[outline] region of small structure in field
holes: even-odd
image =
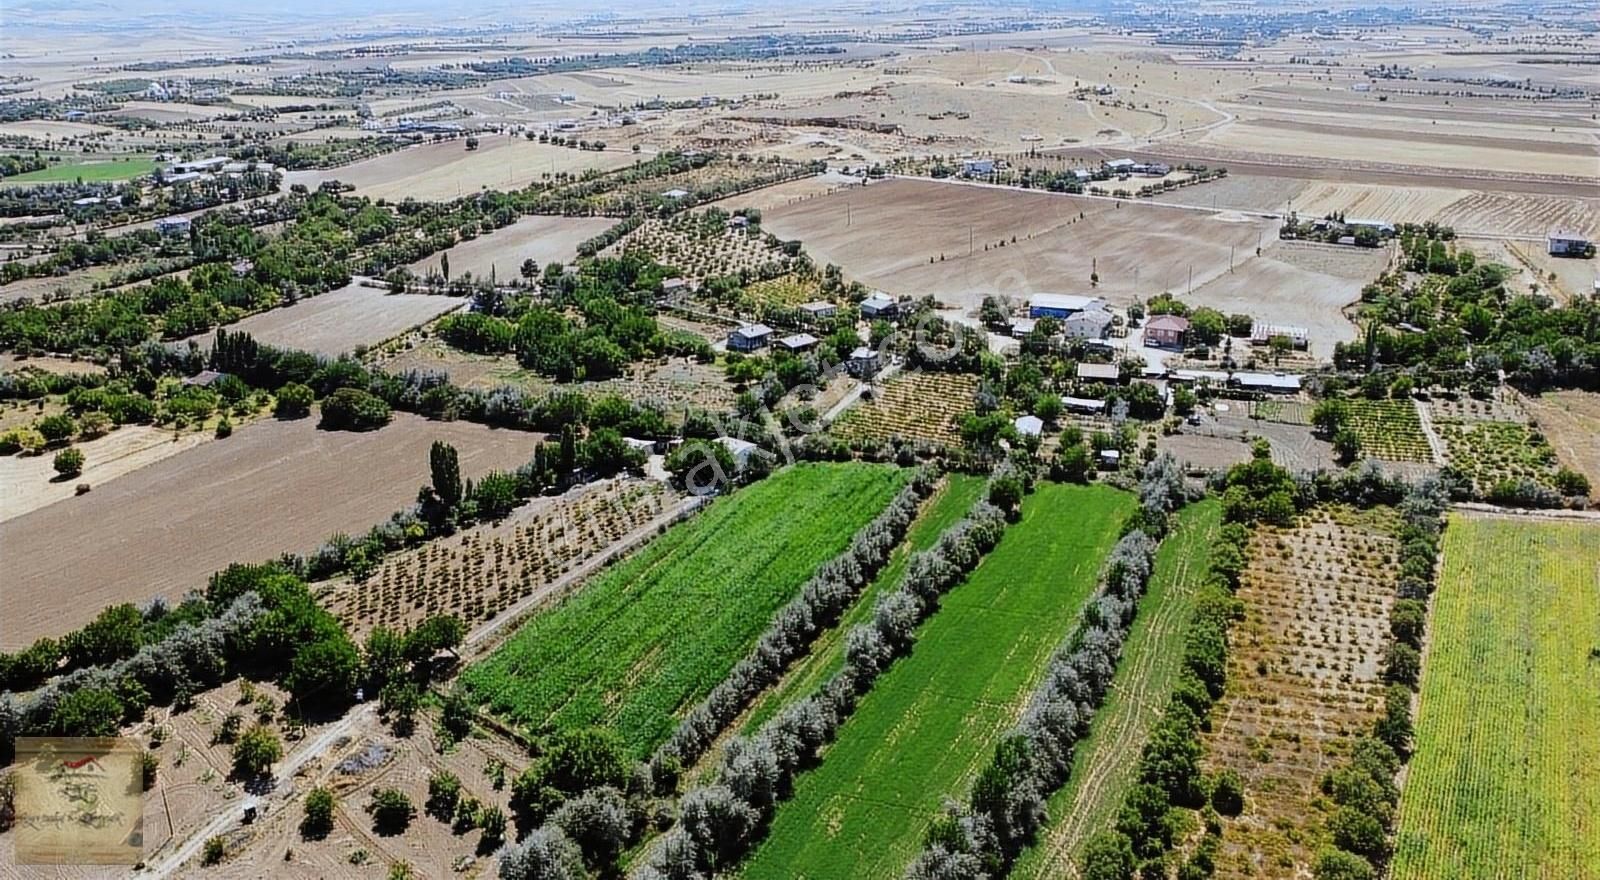
[[[1585,256],[1590,253],[1591,243],[1586,236],[1572,230],[1552,230],[1547,237],[1547,250],[1549,255],[1556,256]]]
[[[1090,415],[1098,415],[1104,412],[1106,405],[1105,400],[1067,396],[1063,396],[1061,400],[1065,410],[1072,413]]]
[[[228,377],[227,373],[207,369],[201,371],[193,376],[185,378],[182,382],[183,386],[209,387]]]
[[[1229,382],[1244,390],[1281,394],[1297,394],[1301,389],[1301,376],[1282,373],[1263,373],[1235,372]]]
[[[689,196],[689,191],[680,188],[676,188],[660,193],[663,198],[674,200],[680,200]]]
[[[1120,450],[1110,449],[1099,451],[1097,458],[1099,469],[1110,470],[1116,469],[1120,466],[1121,454]]]
[[[964,176],[987,175],[994,173],[995,168],[995,159],[967,159],[962,162],[962,172]]]
[[[1032,318],[1017,318],[1012,320],[1009,326],[1010,335],[1015,338],[1021,339],[1032,333],[1037,325],[1037,320]]]
[[[774,332],[770,327],[759,323],[739,327],[729,334],[728,341],[728,348],[733,351],[748,352],[758,350],[768,345]]]
[[[161,235],[188,235],[192,227],[192,223],[189,217],[169,217],[157,219],[153,228]]]
[[[1190,326],[1189,318],[1169,314],[1156,316],[1148,321],[1144,329],[1144,341],[1147,346],[1173,348],[1181,348]]]
[[[741,470],[745,469],[753,456],[760,454],[760,447],[751,442],[736,438],[724,436],[715,440],[727,449],[734,461],[736,469]]]

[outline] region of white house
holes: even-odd
[[[871,319],[896,317],[898,310],[898,301],[880,292],[872,295],[862,302],[858,308],[863,318]]]
[[[754,351],[764,347],[769,343],[774,331],[766,325],[758,323],[739,327],[729,334],[727,345],[730,350],[744,352]]]
[[[1106,337],[1113,322],[1112,314],[1101,307],[1077,312],[1067,317],[1063,323],[1065,333],[1069,338],[1082,339],[1100,339]]]
[[[822,301],[815,301],[800,305],[800,310],[813,320],[820,320],[833,317],[837,312],[837,306],[833,303]]]

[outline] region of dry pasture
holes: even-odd
[[[291,421],[262,421],[240,428],[227,440],[204,444],[95,487],[93,491],[0,523],[9,610],[0,633],[0,650],[17,650],[42,635],[60,635],[89,621],[105,606],[121,602],[141,603],[159,594],[175,601],[191,589],[202,588],[211,574],[233,562],[261,562],[286,552],[307,553],[336,532],[362,533],[415,500],[417,487],[428,481],[428,448],[435,439],[456,445],[466,476],[513,467],[529,459],[539,436],[460,422],[430,422],[412,415],[397,413],[392,423],[379,431],[360,433],[319,431],[314,417]]]
[[[214,439],[214,431],[192,430],[183,433],[148,425],[126,425],[102,437],[72,444],[85,455],[85,464],[81,475],[70,479],[59,479],[53,467],[53,451],[36,455],[13,455],[0,458],[0,522],[13,519],[35,510],[74,497],[78,485],[100,486],[116,478]]]
[[[1600,487],[1600,394],[1567,389],[1523,398],[1523,404],[1543,435],[1553,448],[1561,464],[1585,475],[1593,487]]]
[[[532,258],[542,268],[550,262],[572,262],[580,243],[608,229],[615,222],[606,218],[531,215],[522,218],[511,225],[457,244],[449,250],[452,278],[470,272],[477,278],[489,278],[492,269],[499,282],[505,283],[517,278],[523,261]],[[440,255],[436,254],[409,265],[412,272],[421,275],[440,267]]]
[[[302,300],[292,305],[255,314],[227,327],[229,331],[250,333],[260,343],[297,349],[332,357],[352,351],[358,347],[374,345],[466,305],[466,299],[439,295],[389,293],[386,288],[365,286],[357,281],[345,287]],[[189,338],[206,349],[214,337],[214,331]]]

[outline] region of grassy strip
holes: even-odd
[[[147,159],[130,159],[126,160],[83,162],[55,164],[45,168],[4,179],[6,183],[22,185],[29,184],[75,182],[80,179],[85,182],[109,182],[129,180],[155,171],[158,163]]]
[[[1109,695],[1092,722],[1091,731],[1076,751],[1070,781],[1050,798],[1049,813],[1054,821],[1039,841],[1019,859],[1010,875],[1017,878],[1051,878],[1067,876],[1081,847],[1091,834],[1112,827],[1127,791],[1135,781],[1141,747],[1164,710],[1182,665],[1183,653],[1174,647],[1182,644],[1194,610],[1194,601],[1207,575],[1206,558],[1221,529],[1221,504],[1213,499],[1187,506],[1175,516],[1173,528],[1158,549],[1154,573],[1133,625]]]
[[[836,626],[814,642],[811,653],[795,664],[777,687],[768,691],[749,712],[741,733],[754,736],[759,727],[788,705],[818,691],[825,681],[843,669],[845,658],[845,636],[853,626],[870,621],[878,597],[899,585],[911,555],[932,547],[943,532],[965,516],[982,496],[986,485],[982,477],[951,472],[946,478],[947,483],[914,524],[890,561]]]
[[[941,609],[922,626],[912,653],[889,668],[842,727],[819,767],[796,780],[793,799],[779,807],[766,840],[746,865],[742,876],[757,878],[894,877],[904,869],[920,848],[923,834],[947,793],[967,789],[973,775],[992,753],[995,739],[1010,726],[1050,655],[1095,588],[1100,566],[1136,499],[1105,487],[1044,484],[1022,504],[1022,516],[966,581],[945,595]]]
[[[603,725],[614,728],[635,757],[644,758],[673,732],[680,709],[694,704],[724,678],[766,628],[777,609],[790,599],[818,566],[837,555],[887,503],[911,475],[899,468],[858,464],[801,464],[787,469],[714,505],[695,519],[675,527],[547,613],[536,618],[487,659],[468,668],[462,678],[472,694],[497,713],[535,732]]]

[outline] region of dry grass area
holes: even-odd
[[[764,227],[786,239],[800,238],[817,263],[839,263],[852,278],[896,294],[932,295],[949,304],[974,309],[988,292],[1024,299],[1036,292],[1093,292],[1122,303],[1163,290],[1186,291],[1192,275],[1195,288],[1228,272],[1231,253],[1237,265],[1276,232],[1275,223],[1228,213],[1212,214],[1153,205],[935,181],[892,180],[801,202],[765,213]],[[1099,287],[1091,289],[1091,274],[1099,273]]]
[[[309,553],[335,532],[361,533],[415,500],[417,487],[428,481],[428,448],[435,439],[456,445],[468,476],[522,464],[530,458],[538,436],[459,422],[432,422],[400,413],[388,427],[368,433],[318,431],[314,419],[260,422],[240,428],[227,440],[204,444],[95,487],[93,491],[0,523],[0,546],[6,547],[6,583],[19,586],[0,631],[0,650],[15,650],[42,635],[58,635],[84,624],[107,605],[161,596],[176,600],[231,562],[261,562],[286,552]]]
[[[214,431],[198,430],[180,432],[148,425],[126,425],[100,438],[72,444],[85,455],[85,465],[80,475],[70,479],[59,479],[53,467],[53,452],[47,451],[38,455],[13,455],[0,457],[0,522],[16,518],[38,509],[74,497],[78,485],[98,487],[114,479],[215,439]]]
[[[390,294],[386,288],[364,286],[356,281],[345,287],[302,300],[290,306],[258,313],[229,326],[229,330],[249,333],[260,343],[297,349],[331,357],[376,344],[466,305],[467,300],[458,297],[418,294]],[[215,334],[211,332],[190,338],[207,349]]]
[[[709,204],[730,212],[740,209],[754,209],[764,212],[846,189],[857,188],[861,185],[859,179],[826,173],[782,183],[733,196]]]
[[[354,632],[364,633],[379,624],[400,629],[433,614],[452,613],[471,625],[493,618],[519,600],[532,595],[660,515],[680,499],[661,482],[618,479],[581,487],[563,496],[535,499],[498,523],[482,525],[386,558],[370,576],[360,581],[342,580],[331,585],[318,599]]]
[[[1600,393],[1567,390],[1550,392],[1534,397],[1524,398],[1523,403],[1554,451],[1561,464],[1585,475],[1593,487],[1600,487]]]
[[[1258,528],[1254,536],[1250,562],[1237,593],[1246,615],[1231,631],[1227,692],[1213,713],[1213,729],[1205,736],[1207,770],[1234,769],[1245,781],[1246,809],[1238,819],[1226,819],[1217,877],[1296,878],[1308,876],[1311,861],[1322,835],[1320,778],[1343,761],[1347,749],[1375,717],[1381,692],[1380,663],[1389,635],[1387,614],[1395,596],[1391,579],[1397,556],[1391,512],[1334,507],[1313,509],[1294,529]]]
[[[725,412],[737,395],[719,368],[687,358],[670,358],[633,364],[629,375],[605,380],[562,384],[523,368],[512,355],[477,355],[455,349],[436,338],[412,338],[396,346],[400,350],[382,359],[381,366],[392,371],[414,368],[443,370],[460,387],[490,389],[506,384],[540,395],[554,391],[577,391],[592,397],[618,395],[637,402],[665,406],[670,413],[680,413],[686,406]]]
[[[466,150],[464,138],[415,146],[332,169],[286,173],[284,186],[302,182],[314,190],[322,181],[337,180],[355,186],[358,194],[395,201],[411,198],[427,201],[446,200],[488,189],[503,190],[518,189],[556,174],[577,174],[590,169],[609,170],[632,164],[639,157],[627,150],[585,151],[529,141],[519,135],[477,135],[481,146],[473,151]]]
[[[471,272],[475,277],[488,278],[492,269],[501,284],[517,278],[523,261],[532,258],[541,268],[552,262],[570,263],[575,257],[579,244],[609,228],[614,222],[608,219],[531,215],[522,218],[509,226],[458,244],[448,250],[453,278]],[[411,264],[409,268],[418,275],[424,275],[431,269],[439,269],[440,255],[436,254]]]
[[[871,400],[864,399],[841,416],[831,429],[834,434],[847,439],[883,441],[898,437],[949,445],[960,445],[959,420],[972,411],[979,381],[976,375],[951,373],[928,373],[912,371],[898,374],[881,386],[877,386]]]

